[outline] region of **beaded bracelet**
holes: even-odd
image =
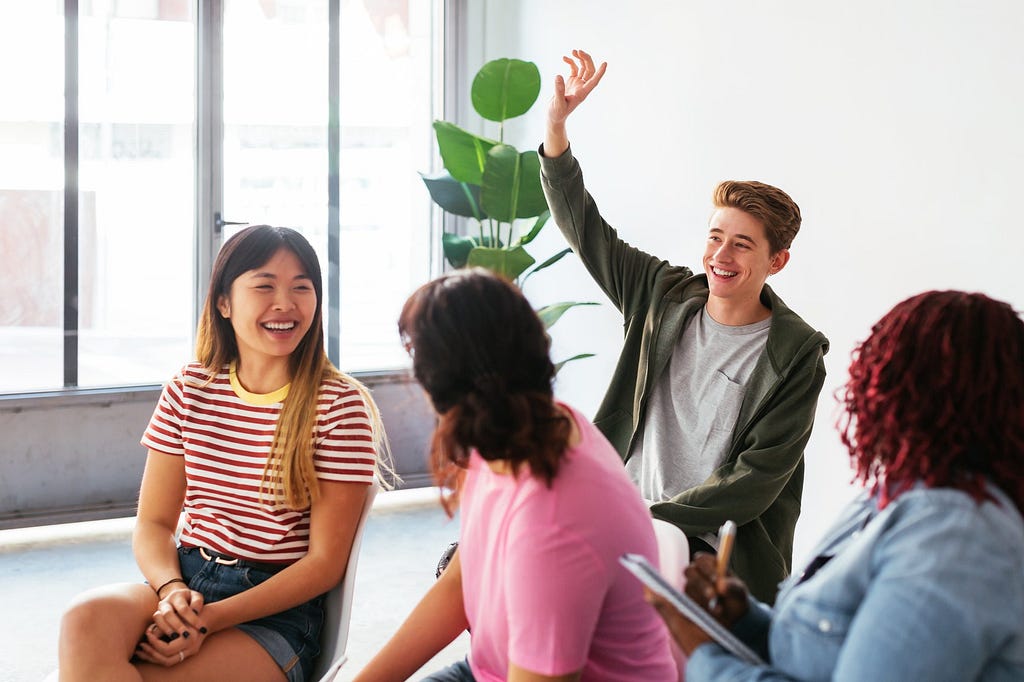
[[[163,584],[155,590],[158,599],[162,599],[160,592],[166,587],[174,583],[181,583],[187,585],[187,583],[181,578],[172,578]]]

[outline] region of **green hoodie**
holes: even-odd
[[[766,345],[747,384],[727,459],[705,482],[651,507],[652,516],[672,522],[690,537],[716,531],[730,518],[738,525],[731,566],[757,599],[772,604],[779,584],[791,571],[794,530],[800,512],[803,478],[803,452],[811,432],[818,398],[825,376],[823,357],[828,350],[828,339],[808,325],[765,284],[760,299],[773,312]],[[625,338],[619,361],[593,421],[626,460],[644,420],[648,396],[655,380],[661,375],[686,324],[706,303],[709,292],[706,276],[661,260],[625,243],[602,218],[592,197],[585,190],[581,169],[570,149],[558,158],[545,158],[541,149],[542,183],[554,220],[591,275],[624,317]]]

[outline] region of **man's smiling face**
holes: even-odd
[[[763,225],[756,217],[734,207],[723,207],[715,210],[710,220],[703,265],[708,278],[711,297],[718,299],[721,305],[742,307],[754,304],[759,301],[760,293],[768,276],[782,269],[788,259],[788,250],[784,249],[773,255]]]

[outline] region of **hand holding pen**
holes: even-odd
[[[686,581],[685,592],[704,607],[724,625],[729,627],[749,609],[748,592],[744,583],[728,573],[728,567],[735,540],[736,526],[734,522],[728,520],[722,527],[719,534],[719,549],[717,555],[698,553],[691,564],[684,570]]]

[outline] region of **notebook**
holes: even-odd
[[[666,599],[682,614],[701,628],[715,641],[738,658],[752,665],[764,665],[765,661],[748,646],[734,635],[690,597],[671,586],[643,555],[628,553],[620,557],[620,562],[650,589]]]

